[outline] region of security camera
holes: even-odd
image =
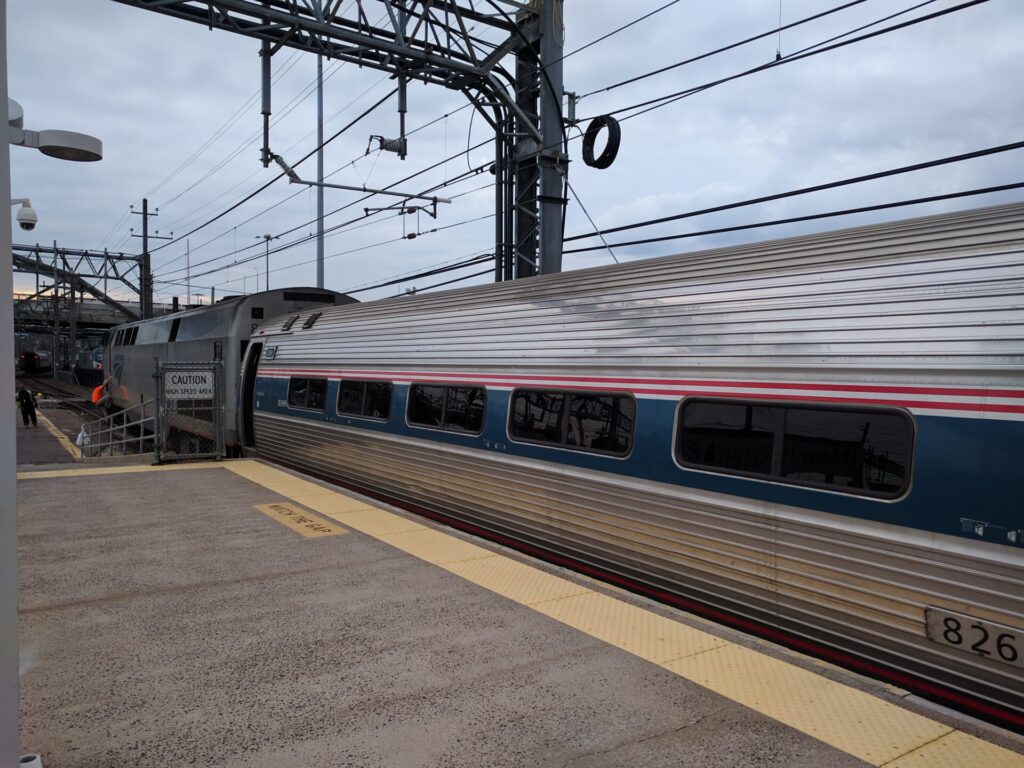
[[[17,210],[16,218],[19,225],[23,230],[30,231],[34,229],[38,222],[38,216],[27,199],[12,200],[12,204],[21,203],[21,207]]]
[[[23,230],[29,231],[34,230],[38,221],[38,217],[35,211],[29,207],[23,207],[18,210],[16,218],[19,225]]]

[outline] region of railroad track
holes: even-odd
[[[61,407],[87,417],[91,420],[106,415],[102,410],[92,405],[85,394],[74,385],[64,383],[51,378],[43,378],[20,376],[17,380],[17,386],[24,385],[33,392],[40,392],[57,403]]]

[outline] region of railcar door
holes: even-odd
[[[241,420],[243,447],[255,447],[254,432],[254,393],[257,370],[263,347],[263,343],[253,342],[248,347],[242,383],[241,402]]]

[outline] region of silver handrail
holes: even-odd
[[[158,423],[154,401],[151,400],[83,425],[77,441],[83,458],[97,458],[102,456],[131,455],[138,455],[155,452]]]

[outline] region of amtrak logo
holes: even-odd
[[[116,380],[120,381],[123,376],[124,367],[125,363],[123,354],[117,352],[114,356],[112,371]]]

